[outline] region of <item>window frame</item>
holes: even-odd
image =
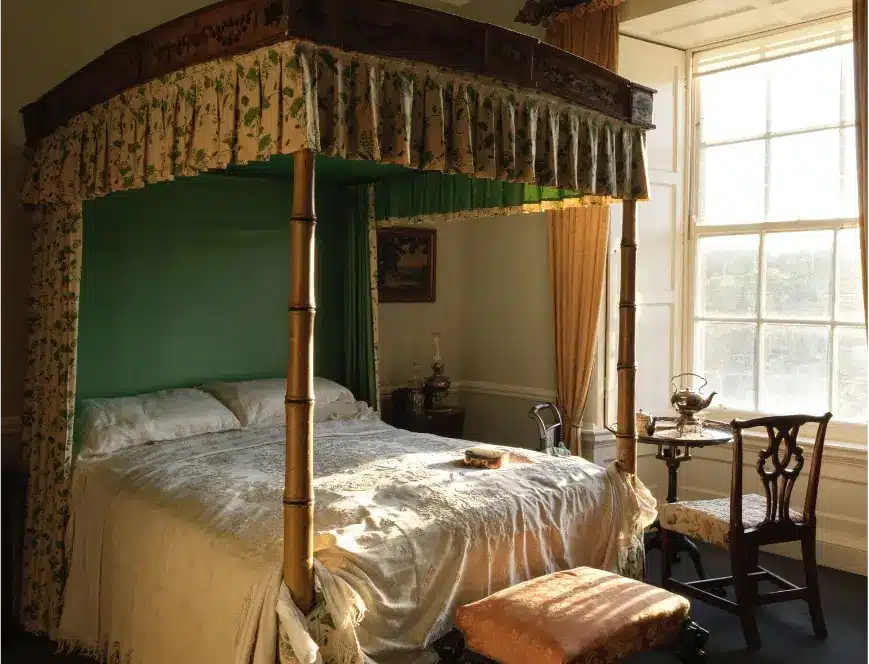
[[[832,355],[835,330],[839,327],[862,329],[867,327],[867,321],[844,322],[835,320],[835,292],[831,292],[833,311],[829,320],[789,319],[785,320],[762,316],[761,294],[764,283],[764,238],[770,233],[794,231],[857,229],[858,218],[787,221],[766,221],[748,224],[698,224],[700,201],[700,166],[703,144],[700,133],[701,107],[699,77],[695,73],[695,60],[699,54],[727,46],[755,41],[760,36],[785,34],[802,29],[815,23],[820,24],[843,18],[841,15],[771,31],[762,35],[753,35],[687,52],[688,122],[686,141],[686,182],[688,211],[684,239],[682,330],[683,337],[682,364],[688,372],[697,369],[694,362],[694,340],[696,320],[736,320],[736,317],[699,315],[695,306],[697,249],[701,237],[745,235],[759,235],[758,264],[758,301],[756,315],[742,320],[757,324],[758,338],[755,350],[755,383],[758,401],[761,387],[760,368],[762,348],[760,333],[762,323],[781,322],[792,324],[805,323],[828,326],[830,332],[830,350]],[[868,424],[832,419],[828,427],[827,439],[835,444],[866,450]],[[771,139],[780,135],[793,135],[836,128],[841,132],[846,128],[854,126],[854,122],[846,120],[841,110],[838,124],[795,131],[770,132],[770,112],[767,108],[766,132],[762,135],[729,141],[709,141],[713,145],[740,142],[757,138],[765,141],[767,187],[769,180],[769,149]],[[714,404],[706,411],[710,417],[719,420],[748,419],[769,413],[720,406]],[[838,238],[834,233],[832,275],[835,281]],[[800,436],[808,442],[814,437],[815,427],[806,427]],[[831,354],[828,372],[834,381],[835,359]],[[726,71],[744,67],[754,63],[745,63],[717,70]],[[809,48],[800,53],[823,49]],[[842,42],[838,42],[825,48],[839,46]],[[831,385],[830,402],[834,398]]]

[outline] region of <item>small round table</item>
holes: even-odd
[[[638,432],[638,442],[657,446],[656,458],[665,462],[668,469],[667,503],[677,502],[677,480],[679,467],[682,462],[691,460],[691,449],[728,444],[733,441],[733,434],[728,424],[706,420],[702,431],[698,433],[679,433],[676,427],[676,417],[658,417],[655,421],[654,433]],[[678,533],[671,533],[672,551],[674,558],[681,552],[686,552],[691,558],[699,579],[706,579],[700,555],[695,544],[685,535]],[[645,547],[647,552],[652,549],[662,549],[660,523],[656,520],[652,525],[653,531],[646,536]]]

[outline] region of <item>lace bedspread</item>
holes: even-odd
[[[317,424],[315,439],[315,548],[317,560],[357,591],[367,610],[356,632],[365,653],[379,661],[418,655],[449,628],[456,607],[537,575],[582,564],[616,570],[620,545],[624,548],[626,498],[604,469],[578,458],[561,458],[515,449],[512,462],[498,470],[469,469],[460,462],[469,442],[398,430],[377,420],[343,420]],[[280,583],[284,457],[284,427],[211,434],[128,449],[108,457],[79,463],[73,478],[69,573],[59,639],[133,664],[164,661],[274,663],[277,625],[274,612]]]

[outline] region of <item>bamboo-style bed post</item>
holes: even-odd
[[[314,270],[315,204],[314,152],[306,149],[294,153],[294,178],[292,212],[290,223],[289,316],[289,338],[286,399],[286,462],[283,504],[284,521],[283,578],[297,607],[305,613],[312,608],[314,601],[313,545],[313,415],[314,401],[313,378],[313,338],[315,313]]]
[[[636,276],[636,252],[637,248],[636,235],[637,224],[636,215],[636,201],[627,199],[623,201],[621,252],[621,269],[619,315],[619,336],[617,374],[618,380],[617,407],[617,458],[621,469],[634,475],[637,469],[637,445],[635,411],[635,384],[636,366],[635,362]]]

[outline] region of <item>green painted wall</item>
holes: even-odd
[[[187,386],[211,379],[242,379],[285,375],[287,356],[288,221],[292,190],[290,181],[204,175],[138,190],[118,193],[85,204],[78,358],[78,398],[135,394],[165,388]],[[322,255],[338,256],[343,244],[339,224],[329,223],[349,203],[339,187],[318,187],[317,266],[318,305],[314,367],[317,374],[337,379],[342,367],[343,289],[341,260],[319,260]]]

